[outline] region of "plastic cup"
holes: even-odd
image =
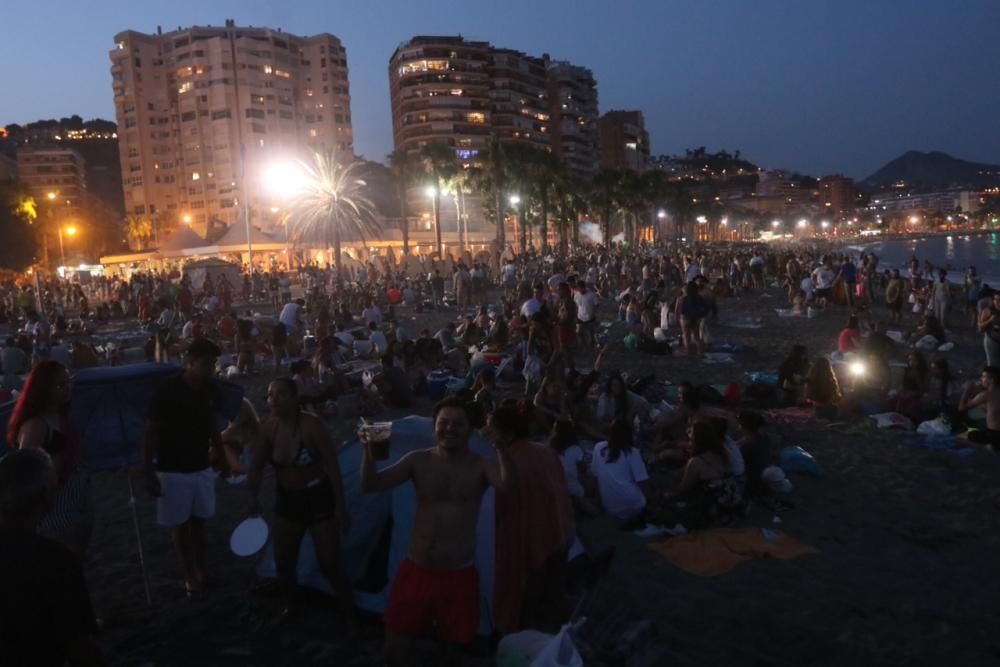
[[[361,427],[361,432],[367,441],[373,459],[379,461],[387,460],[390,455],[390,448],[392,428],[392,422],[377,422],[370,424],[366,424]]]

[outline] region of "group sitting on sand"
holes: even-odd
[[[344,286],[331,268],[303,267],[296,280],[283,273],[244,275],[242,316],[235,306],[239,290],[225,278],[195,287],[166,275],[146,275],[101,286],[124,314],[134,312],[150,331],[147,355],[158,361],[180,359],[185,370],[162,385],[148,407],[143,453],[147,491],[156,501],[156,522],[170,531],[187,595],[201,598],[214,582],[207,566],[206,534],[216,512],[215,485],[219,470],[235,484],[248,476],[248,516],[264,512],[258,500],[266,469],[273,469],[276,494],[271,525],[284,617],[298,615],[297,566],[301,539],[310,534],[322,574],[335,592],[345,635],[353,636],[358,624],[339,547],[353,520],[330,428],[361,416],[378,417],[401,410],[432,411],[433,439],[390,465],[379,465],[365,434],[360,480],[366,494],[413,484],[418,501],[407,557],[393,577],[384,619],[387,661],[398,665],[413,660],[413,642],[432,633],[447,647],[443,662],[455,663],[480,630],[480,581],[475,566],[476,528],[482,496],[490,487],[496,491],[496,570],[492,625],[500,635],[533,628],[553,633],[569,619],[568,564],[579,526],[599,515],[645,537],[738,524],[755,504],[777,513],[792,508],[764,476],[776,462],[765,408],[805,408],[809,418],[838,421],[881,412],[897,412],[917,423],[945,416],[954,429],[976,422],[970,412],[985,410],[985,429],[969,431],[968,440],[997,448],[1000,436],[1000,295],[988,292],[971,271],[960,291],[949,285],[945,271],[880,270],[878,258],[805,248],[671,248],[640,245],[538,255],[505,253],[494,261],[426,261],[421,276],[405,276],[373,261]],[[34,322],[25,334],[33,364],[6,430],[13,452],[0,461],[0,542],[37,543],[72,588],[74,617],[53,652],[100,661],[90,640],[97,628],[79,572],[95,517],[78,438],[69,420],[70,368],[49,356],[49,331]],[[830,332],[829,350],[793,343],[777,370],[777,384],[750,401],[735,393],[673,373],[672,354],[692,368],[718,361],[713,341],[730,298],[750,299],[782,285],[795,312],[814,307],[846,323]],[[937,355],[953,336],[947,329],[973,323],[983,337],[988,364],[978,385],[967,383],[960,393],[947,359]],[[210,379],[221,372],[234,379],[268,374],[265,419],[250,401],[223,431],[216,422],[220,399]],[[607,368],[611,356],[624,348],[630,367],[656,370],[639,374]],[[494,445],[494,456],[474,454],[468,445],[475,431]],[[66,306],[62,290],[47,290],[38,300],[52,308]],[[52,611],[39,599],[34,615],[7,627],[28,627]],[[277,317],[255,314],[252,299],[268,299]],[[913,327],[906,331],[903,306],[912,295]],[[1,643],[23,649],[20,639],[3,629]],[[410,330],[403,312],[427,316]],[[42,500],[38,487],[48,475],[54,481]],[[21,565],[25,554],[14,549],[4,558]],[[951,303],[973,304],[960,319]],[[28,582],[21,582],[7,595],[25,595]],[[2,363],[25,363],[12,351]]]

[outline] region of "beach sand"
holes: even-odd
[[[753,560],[720,577],[701,578],[683,572],[646,547],[646,543],[602,519],[581,523],[580,530],[591,549],[617,548],[612,568],[583,606],[582,615],[591,619],[591,633],[630,613],[649,619],[656,626],[655,646],[630,664],[661,665],[984,665],[1000,663],[1000,585],[993,577],[1000,553],[1000,459],[983,451],[968,459],[901,444],[902,436],[875,430],[861,422],[771,427],[778,444],[798,444],[813,454],[829,475],[823,480],[792,475],[794,509],[776,525],[771,514],[757,507],[745,525],[779,529],[821,552],[792,560]],[[136,476],[136,498],[154,604],[146,606],[131,516],[126,472],[95,475],[98,518],[86,573],[95,605],[106,626],[99,639],[114,665],[375,665],[382,634],[377,618],[366,624],[361,639],[348,645],[339,636],[332,604],[319,595],[302,619],[276,626],[277,600],[252,592],[254,559],[238,559],[228,551],[228,535],[242,518],[246,487],[218,483],[218,514],[209,526],[209,562],[218,583],[202,598],[190,601],[183,594],[178,566],[166,532],[155,525],[153,506]],[[778,290],[722,302],[721,320],[763,317],[764,329],[712,327],[713,339],[748,346],[733,364],[707,365],[683,356],[657,357],[624,351],[618,335],[606,366],[677,383],[686,378],[701,383],[742,382],[744,371],[774,371],[792,342],[807,344],[813,356],[833,349],[847,309],[834,307],[815,319],[780,319],[773,310],[786,305]],[[975,378],[983,357],[980,340],[967,325],[950,328],[957,347],[945,357],[968,378]],[[268,374],[246,380],[247,395],[261,407]],[[426,326],[434,330],[447,318],[440,314],[408,321],[411,335]],[[333,419],[330,426],[343,438],[353,429],[353,419]],[[677,473],[654,475],[657,487],[669,487]],[[485,654],[475,664],[494,664]]]

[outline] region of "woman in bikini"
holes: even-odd
[[[80,439],[68,419],[68,411],[71,394],[71,380],[65,367],[57,361],[46,360],[38,363],[28,377],[7,426],[7,440],[13,448],[39,448],[47,452],[52,459],[58,476],[58,489],[51,508],[38,527],[39,534],[62,543],[82,559],[89,543],[94,517],[94,512],[89,477],[80,467]]]
[[[256,452],[250,475],[250,515],[259,515],[258,493],[264,465],[270,464],[276,471],[275,515],[273,531],[276,567],[288,601],[285,614],[293,613],[299,546],[306,532],[311,535],[320,569],[333,588],[342,614],[352,633],[356,626],[350,582],[341,566],[339,551],[339,532],[347,532],[350,526],[337,454],[323,423],[318,417],[301,411],[295,381],[289,378],[278,378],[268,386],[267,399],[273,415],[262,423],[262,441]]]

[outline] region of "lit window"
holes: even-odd
[[[191,177],[192,181],[196,181],[200,180],[200,176],[199,172],[192,172],[192,173]]]
[[[468,113],[467,118],[468,122],[477,124],[481,124],[485,123],[485,114],[481,113]]]
[[[315,137],[319,134],[318,133],[316,129],[311,129],[310,128],[309,133],[311,137]]]
[[[452,89],[451,91],[451,95],[456,96],[461,96],[463,93],[463,89],[457,88],[459,89]]]
[[[263,72],[266,74],[271,74],[273,70],[271,65],[264,65],[263,68]]]
[[[188,92],[192,89],[192,82],[184,82],[179,88],[177,93],[181,94]]]
[[[637,142],[626,142],[625,147],[629,150],[637,150]]]

